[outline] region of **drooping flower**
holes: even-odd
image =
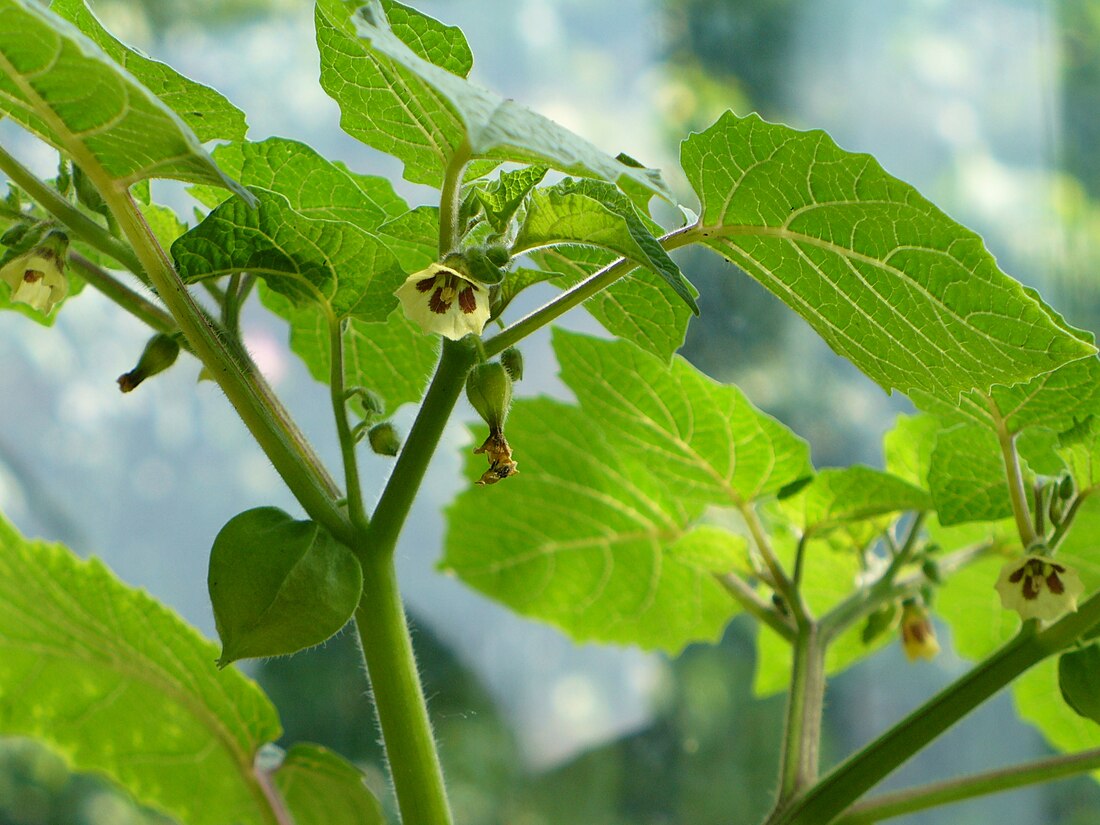
[[[457,340],[470,333],[480,335],[489,318],[490,311],[488,286],[470,279],[451,268],[434,262],[426,269],[413,274],[395,292],[408,319],[418,324],[425,332],[441,334],[450,339]]]
[[[1034,618],[1050,621],[1069,611],[1077,610],[1077,599],[1085,590],[1079,575],[1071,568],[1042,555],[1030,554],[1020,559],[1013,560],[1005,564],[995,585],[1005,609],[1015,610],[1025,620]]]
[[[0,279],[9,285],[12,303],[24,303],[45,314],[49,314],[53,307],[68,294],[68,283],[64,273],[68,238],[61,232],[52,230],[41,243],[29,252],[15,257],[0,269]]]
[[[923,606],[908,600],[903,606],[902,616],[900,625],[902,646],[907,658],[911,662],[919,658],[931,660],[941,651],[927,611]]]

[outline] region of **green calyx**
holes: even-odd
[[[466,384],[466,394],[470,403],[489,427],[491,432],[501,432],[512,402],[512,378],[504,365],[499,362],[487,362],[476,365],[469,373]]]
[[[375,454],[393,457],[397,456],[401,448],[401,439],[394,425],[389,422],[382,422],[370,428],[367,434],[368,441]]]
[[[522,354],[518,348],[511,346],[502,351],[500,355],[500,361],[511,378],[514,383],[523,379],[523,358]]]
[[[123,394],[130,392],[148,378],[166,370],[174,364],[178,357],[180,350],[178,335],[156,334],[149,340],[135,368],[116,379]]]

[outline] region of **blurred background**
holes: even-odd
[[[476,56],[472,78],[550,116],[614,154],[623,151],[661,169],[689,205],[693,201],[677,166],[678,141],[728,110],[829,132],[845,149],[869,152],[961,222],[980,232],[1006,271],[1039,290],[1078,327],[1100,329],[1100,66],[1100,3],[1089,0],[488,0],[472,3],[423,0],[414,6],[464,30]],[[692,646],[676,660],[635,650],[573,644],[554,630],[516,617],[434,571],[444,530],[440,510],[459,489],[459,460],[468,440],[459,420],[451,426],[401,543],[399,567],[457,817],[463,825],[700,825],[753,823],[767,809],[774,784],[783,698],[752,696],[753,630],[737,619],[718,646]],[[123,397],[114,379],[133,366],[148,334],[89,289],[47,330],[11,313],[0,319],[0,508],[23,531],[102,557],[125,582],[145,588],[213,638],[205,581],[208,548],[221,525],[240,510],[269,503],[300,512],[215,387],[196,383],[198,364],[185,362]],[[223,92],[247,113],[253,141],[275,134],[302,140],[357,171],[399,177],[400,165],[342,135],[336,105],[320,91],[310,5],[290,0],[100,0],[94,8],[115,35]],[[679,261],[702,294],[683,354],[716,379],[733,382],[811,442],[817,466],[881,462],[881,435],[908,402],[885,394],[826,348],[802,321],[740,272],[706,252],[687,253]],[[310,653],[248,667],[278,705],[287,732],[283,743],[321,741],[364,767],[375,790],[386,793],[381,757],[352,636],[347,633]],[[124,825],[162,821],[93,777],[71,776],[58,758],[27,742],[0,742],[0,825]],[[950,650],[950,628],[939,628],[946,652],[931,664],[908,665],[895,645],[833,680],[827,697],[825,763],[848,754],[967,668]],[[897,787],[1032,758],[1047,751],[1039,736],[1015,720],[1009,697],[1001,696],[893,776],[883,787]],[[900,822],[1023,825],[1100,822],[1100,788],[1081,778],[896,820]],[[281,322],[255,311],[244,320],[248,347],[327,460],[339,461],[325,394],[287,350]],[[526,342],[527,373],[520,392],[562,394],[545,334]],[[2,122],[0,139],[44,176],[53,174],[57,156]],[[182,187],[154,185],[154,195],[190,216]],[[372,458],[364,469],[368,489],[378,492],[388,465]],[[430,190],[400,182],[398,189],[413,205],[432,201]],[[565,325],[594,331],[584,312],[573,312]]]

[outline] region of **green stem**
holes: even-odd
[[[403,825],[449,825],[452,821],[439,761],[435,748],[425,700],[416,667],[409,631],[398,588],[392,554],[372,552],[377,548],[367,547],[358,553],[363,565],[363,596],[356,614],[356,623],[384,742],[390,771]]]
[[[444,340],[440,362],[394,468],[376,507],[367,535],[366,553],[389,556],[393,552],[399,535],[450,414],[464,386],[466,376],[476,357],[475,350],[463,342]]]
[[[1100,748],[1079,753],[1047,757],[1017,765],[886,794],[853,806],[837,821],[837,825],[867,825],[898,816],[969,799],[1069,777],[1100,768]]]
[[[800,594],[784,571],[772,547],[766,531],[760,521],[752,504],[738,500],[734,502],[737,507],[753,539],[755,545],[768,570],[773,588],[785,601],[799,623],[806,623],[809,619],[809,611]]]
[[[118,191],[89,156],[81,159],[83,167],[104,198],[139,257],[144,270],[195,352],[222,389],[242,420],[307,513],[346,544],[352,540],[349,523],[335,504],[339,491],[301,432],[265,382],[215,329],[188,291],[128,193]]]
[[[789,619],[781,615],[761,599],[750,585],[739,576],[734,573],[716,574],[716,579],[731,596],[744,610],[763,623],[789,642],[793,642],[796,635],[795,628]]]
[[[792,673],[787,705],[777,809],[781,809],[793,796],[816,781],[819,761],[821,726],[825,684],[824,669],[825,648],[815,622],[800,623],[793,647]]]
[[[1049,541],[1049,549],[1052,551],[1056,550],[1064,539],[1073,523],[1081,505],[1092,492],[1096,488],[1091,488],[1081,492],[1073,498],[1071,504],[1067,509],[1060,524],[1055,529]]]
[[[463,172],[471,157],[469,144],[464,140],[451,158],[445,171],[444,179],[441,191],[440,207],[439,238],[438,246],[440,259],[448,253],[459,248],[461,228],[458,221],[461,204],[461,189]]]
[[[475,349],[462,342],[444,340],[440,362],[394,468],[363,537],[355,547],[364,569],[364,591],[356,619],[403,825],[444,825],[451,822],[441,768],[435,751],[428,715],[392,565],[396,544],[432,456],[477,355]]]
[[[112,258],[140,277],[144,277],[144,269],[133,249],[88,217],[53,188],[41,180],[0,147],[0,170],[48,212],[64,224],[73,236]]]
[[[1007,424],[992,397],[986,396],[987,404],[992,416],[1005,467],[1006,476],[1013,513],[1019,536],[1026,552],[1038,539],[1032,520],[1015,443],[1015,435],[1008,431]]]
[[[347,399],[345,391],[343,325],[342,321],[334,317],[329,318],[331,363],[330,388],[332,405],[343,462],[349,515],[352,524],[356,529],[361,531],[367,528],[369,520],[365,511],[357,462],[356,443],[348,423],[347,408]]]
[[[82,278],[93,287],[119,306],[158,332],[165,333],[177,332],[178,328],[172,317],[158,306],[116,279],[112,275],[77,252],[69,251],[69,260],[80,272]]]
[[[910,714],[887,732],[833,769],[828,775],[768,821],[769,825],[823,825],[830,822],[871,788],[978,706],[1035,664],[1065,648],[1100,622],[1100,593],[1085,601],[1078,609],[1038,633],[1032,632],[1034,623],[1025,623],[1020,634],[965,675]]]

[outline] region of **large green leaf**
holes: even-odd
[[[522,472],[493,487],[472,486],[451,505],[443,568],[516,611],[555,624],[575,639],[633,644],[675,652],[691,641],[715,641],[736,607],[712,575],[715,557],[728,558],[731,569],[742,551],[738,538],[712,527],[695,534],[692,525],[700,513],[631,454],[617,452],[588,415],[573,407],[543,398],[516,402],[506,427]],[[471,456],[469,476],[476,479],[485,467],[481,456]]]
[[[553,341],[563,380],[574,391],[585,413],[622,452],[636,457],[682,498],[710,504],[739,505],[778,491],[781,487],[811,472],[808,444],[779,422],[756,409],[736,387],[721,385],[698,371],[682,358],[675,358],[670,366],[628,342],[600,340],[555,329]]]
[[[255,684],[233,668],[220,673],[214,667],[218,649],[143,592],[123,586],[98,560],[81,561],[62,546],[22,539],[10,525],[0,519],[0,734],[37,737],[59,752],[77,769],[105,773],[127,788],[140,802],[166,811],[189,825],[223,825],[227,822],[275,824],[252,764],[260,746],[279,737],[281,730],[274,708]]]
[[[340,756],[321,746],[299,743],[290,748],[274,775],[276,785],[294,816],[295,825],[385,825],[386,820],[379,802],[365,785],[360,771]]]
[[[864,521],[907,511],[924,511],[931,508],[933,502],[927,492],[891,474],[863,466],[856,465],[844,468],[826,468],[816,474],[811,482],[783,501],[783,509],[793,515],[804,533],[819,534],[849,523]]]
[[[383,324],[349,319],[344,329],[345,385],[349,387],[367,387],[383,400],[385,414],[389,414],[402,404],[419,401],[438,358],[439,337],[425,335],[396,309]],[[327,384],[331,376],[330,336],[328,322],[324,309],[316,304],[294,305],[286,297],[262,288],[261,297],[263,304],[290,323],[290,347],[305,363],[314,379]]]
[[[29,0],[0,0],[0,110],[47,142],[72,156],[81,166],[96,165],[122,188],[146,178],[169,178],[230,188],[247,198],[251,197],[222,173],[181,118],[72,25]]]
[[[928,476],[928,483],[941,525],[952,525],[972,521],[991,521],[1010,516],[1012,508],[1005,472],[1005,467],[996,435],[991,430],[975,425],[961,425],[940,433],[931,454]]]
[[[220,205],[197,226],[172,244],[172,254],[185,283],[245,271],[263,277],[271,287],[298,303],[318,303],[329,306],[336,317],[352,317],[369,321],[384,321],[398,302],[392,293],[406,278],[393,255],[377,237],[348,222],[306,217],[293,208],[285,195],[257,188],[253,190],[258,205],[253,207],[236,198]]]
[[[568,244],[579,244],[603,248],[647,268],[666,282],[679,297],[697,314],[696,293],[625,196],[609,184],[601,181],[567,179],[554,186],[534,190],[528,202],[526,215],[513,245],[513,254],[520,254],[538,248]]]
[[[245,185],[268,189],[283,195],[297,212],[308,217],[348,222],[367,232],[373,232],[384,222],[404,214],[409,209],[386,178],[351,173],[341,165],[326,159],[306,144],[284,138],[273,137],[261,142],[242,142],[219,146],[214,152],[214,158],[223,170]],[[199,192],[203,201],[213,208],[225,198],[222,194],[204,191]]]
[[[1085,419],[1059,435],[1059,445],[1057,451],[1064,462],[1074,480],[1078,492],[1094,491],[1100,484],[1100,428],[1096,416],[1090,415]]]
[[[648,352],[668,360],[683,342],[692,312],[664,280],[647,270],[639,270],[626,277],[622,278],[584,303],[584,307],[610,333],[630,341]],[[615,254],[591,247],[563,246],[536,252],[533,257],[542,269],[558,276],[555,282],[567,289],[616,260]]]
[[[824,132],[800,132],[750,116],[742,119],[727,113],[705,132],[691,136],[682,144],[682,165],[701,202],[701,217],[693,234],[765,285],[805,318],[830,345],[886,389],[922,390],[953,405],[961,392],[1024,381],[1095,352],[1095,348],[1075,336],[1020,285],[1002,273],[978,236],[951,220],[908,185],[886,174],[872,157],[844,152]]]
[[[108,55],[175,112],[191,129],[199,140],[204,142],[217,139],[242,140],[247,130],[245,114],[213,89],[183,76],[167,65],[151,59],[128,47],[112,36],[89,9],[84,0],[51,0],[50,9],[71,22],[98,45]]]
[[[352,16],[349,11],[360,3],[340,0],[318,0],[316,18],[318,44],[321,55],[321,85],[341,105],[343,129],[367,144],[398,157],[405,165],[406,179],[439,187],[445,169],[464,144],[473,157],[546,165],[568,173],[616,181],[625,176],[666,197],[669,193],[655,172],[624,164],[551,120],[464,79],[473,61],[461,33],[393,2],[371,0]]]

